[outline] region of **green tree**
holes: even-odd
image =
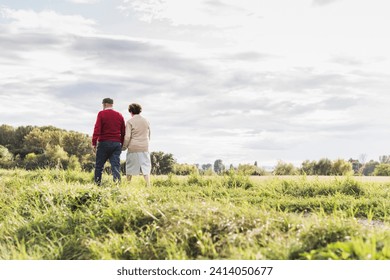
[[[379,157],[379,162],[382,163],[390,163],[390,156],[388,155],[383,155]]]
[[[46,127],[40,128],[36,127],[32,129],[30,133],[25,136],[24,141],[24,145],[25,149],[29,149],[30,151],[35,153],[40,154],[44,153],[48,144],[53,147],[59,145],[57,146],[62,146],[62,139],[65,131],[49,126],[50,127]]]
[[[339,160],[334,161],[332,165],[332,175],[349,175],[353,174],[352,164],[342,159],[337,159]]]
[[[67,132],[63,134],[62,143],[63,149],[67,152],[69,156],[73,156],[71,155],[77,156],[80,161],[82,160],[83,156],[90,154],[93,154],[93,149],[91,143],[91,139],[88,135],[76,132],[70,131],[72,132]]]
[[[43,154],[47,145],[48,145],[49,141],[44,134],[39,128],[34,128],[30,133],[25,136],[24,141],[24,147],[27,152],[28,150],[28,153]]]
[[[222,174],[225,170],[225,167],[221,159],[217,159],[214,163],[214,172],[218,174]]]
[[[332,161],[326,158],[323,158],[319,160],[315,167],[315,174],[318,175],[322,175],[327,176],[332,174]]]
[[[32,126],[20,126],[15,129],[15,133],[14,136],[15,141],[14,142],[10,148],[10,151],[16,156],[20,156],[18,157],[23,158],[30,152],[31,152],[29,147],[25,146],[24,142],[26,135],[27,135],[35,128]]]
[[[374,175],[377,176],[390,176],[390,164],[388,163],[381,163],[377,165],[376,166],[374,171]]]
[[[0,126],[0,145],[5,147],[9,150],[15,142],[15,129],[11,126],[3,124],[3,125]]]
[[[208,175],[209,176],[214,174],[213,167],[214,166],[210,163],[206,164],[202,164],[201,167],[201,171],[200,169],[201,174],[206,175]]]
[[[363,164],[358,161],[360,160],[353,159],[351,158],[347,161],[350,162],[352,164],[352,168],[355,174],[359,174],[359,171],[360,173],[362,166],[363,168]]]
[[[316,161],[305,160],[302,164],[300,169],[300,173],[304,175],[315,175],[316,169]]]
[[[176,160],[174,159],[172,154],[165,154],[164,152],[160,151],[158,152],[151,152],[151,154],[152,174],[160,175],[163,174],[168,174],[173,172],[173,167],[176,162]]]
[[[212,164],[208,163],[209,164],[202,164],[202,166],[201,166],[203,171],[205,171],[211,169],[212,169]]]
[[[278,161],[277,165],[275,167],[274,172],[273,170],[274,175],[296,175],[298,172],[294,165],[291,163],[286,163],[282,161]]]
[[[5,146],[0,145],[0,161],[3,162],[11,161],[13,158],[13,156]]]
[[[5,147],[1,145],[0,146],[0,168],[10,168],[14,167],[13,154]]]
[[[362,170],[362,174],[365,176],[370,176],[374,174],[375,169],[378,164],[379,166],[379,162],[373,160],[369,160],[371,161],[367,162]]]

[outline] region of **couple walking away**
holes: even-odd
[[[126,161],[126,170],[127,180],[131,181],[132,176],[142,174],[146,182],[147,186],[150,186],[150,181],[151,163],[149,151],[150,130],[150,126],[148,121],[140,115],[142,108],[139,104],[133,103],[129,105],[128,110],[132,117],[125,123],[123,115],[113,109],[113,99],[109,98],[104,98],[102,102],[103,110],[98,113],[94,129],[92,140],[92,145],[96,154],[96,161],[94,177],[95,183],[100,186],[104,166],[107,160],[110,161],[112,172],[114,182],[121,182],[120,159],[121,152],[127,150]]]

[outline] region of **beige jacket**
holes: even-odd
[[[124,141],[122,148],[123,152],[128,148],[128,152],[149,152],[149,146],[150,134],[151,134],[149,122],[143,117],[138,114],[134,116],[126,122],[126,125]]]

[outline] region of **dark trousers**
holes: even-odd
[[[105,141],[107,142],[99,142],[97,145],[96,158],[96,162],[94,178],[96,184],[100,185],[101,183],[102,174],[106,161],[109,160],[111,165],[112,173],[114,182],[120,182],[121,178],[120,169],[120,162],[121,148],[121,143],[117,142]]]

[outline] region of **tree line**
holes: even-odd
[[[257,162],[253,164],[239,164],[237,168],[231,165],[227,169],[220,159],[215,161],[213,166],[212,164],[202,165],[202,171],[205,173],[210,172],[212,167],[214,172],[214,173],[221,174],[232,172],[236,172],[251,176],[274,175],[298,175],[321,176],[343,176],[347,175],[370,176],[390,176],[390,156],[379,156],[379,161],[371,160],[368,162],[360,162],[359,160],[355,159],[344,160],[344,159],[331,160],[327,158],[323,158],[317,161],[304,160],[299,168],[291,163],[287,163],[283,161],[278,161],[278,162],[272,171],[266,171],[263,167],[258,167]]]
[[[29,169],[27,170],[42,168],[80,169],[89,170],[93,169],[94,156],[93,149],[91,145],[91,139],[88,135],[73,131],[68,131],[51,126],[44,126],[40,127],[34,126],[22,126],[15,128],[8,125],[0,125],[0,166],[4,168],[11,168],[15,167]]]
[[[41,168],[55,168],[76,170],[93,171],[95,163],[95,156],[91,144],[91,136],[75,131],[69,131],[51,126],[20,126],[16,128],[3,123],[0,127],[0,168],[23,168],[29,170]],[[351,159],[347,161],[342,159],[332,160],[325,158],[315,161],[305,160],[299,168],[290,163],[279,161],[272,171],[267,171],[256,163],[250,164],[240,164],[235,168],[231,163],[228,167],[221,159],[214,160],[214,164],[179,164],[171,153],[151,152],[152,174],[158,175],[167,174],[186,175],[197,173],[208,175],[217,174],[224,174],[233,172],[251,176],[274,175],[341,175],[390,176],[390,156],[381,156],[378,161],[370,160],[370,161]],[[125,171],[125,162],[122,162],[122,170]],[[111,168],[107,166],[107,171]]]
[[[54,168],[76,170],[93,171],[95,164],[95,155],[91,143],[91,138],[89,135],[74,131],[69,131],[51,126],[20,126],[16,128],[9,125],[4,124],[0,126],[0,168],[23,168],[28,170],[32,170],[42,168]],[[151,152],[152,168],[152,173],[157,175],[178,172],[182,172],[186,167],[178,165],[172,154],[161,152]],[[123,173],[125,170],[125,161],[121,161],[121,166]],[[106,171],[110,172],[110,166],[106,164]]]

